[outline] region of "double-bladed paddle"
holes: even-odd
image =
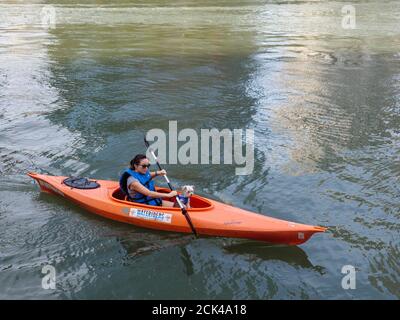
[[[186,209],[179,198],[178,194],[176,197],[176,200],[180,208],[182,213],[185,217],[194,235],[197,237],[197,233],[194,227],[190,217]],[[154,152],[150,147],[148,142],[145,137],[144,140],[146,147],[147,147],[154,158],[159,169],[159,170],[163,170]],[[173,191],[174,190],[171,184],[169,179],[168,179],[167,175],[164,175],[164,177],[171,191]]]

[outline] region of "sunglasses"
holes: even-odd
[[[140,165],[141,167],[146,168],[150,168],[151,164],[147,164],[149,165]]]

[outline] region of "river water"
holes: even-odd
[[[2,0],[0,7],[0,299],[7,299],[306,299],[400,299],[400,187],[400,3],[396,1],[217,1],[128,1],[90,1],[76,0],[32,1]],[[330,227],[327,233],[317,235],[299,247],[277,246],[242,240],[207,238],[194,239],[190,236],[146,230],[103,219],[57,197],[42,194],[26,175],[30,170],[57,175],[78,175],[115,180],[134,154],[144,152],[143,134],[153,128],[167,129],[170,120],[177,120],[179,128],[254,129],[255,165],[252,175],[235,176],[235,165],[165,165],[174,184],[193,184],[199,194],[277,218]],[[42,289],[42,267],[50,264],[56,268],[56,289]],[[355,289],[344,289],[342,268],[348,264],[356,269]],[[342,27],[343,7],[352,4],[356,13],[355,29]],[[56,13],[55,19],[43,23],[43,10]]]

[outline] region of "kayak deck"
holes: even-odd
[[[110,219],[146,228],[176,232],[191,233],[191,229],[179,208],[160,207],[126,201],[120,192],[118,182],[106,180],[95,180],[100,184],[100,188],[83,190],[67,186],[62,182],[68,177],[42,175],[34,173],[28,173],[29,176],[36,180],[43,192],[59,195],[75,203],[91,212]],[[242,238],[263,241],[280,244],[297,245],[305,242],[315,233],[324,232],[327,228],[302,224],[273,218],[248,211],[196,195],[192,195],[191,200],[191,208],[187,209],[189,215],[198,234],[210,236]],[[168,193],[169,189],[157,188],[158,192]]]

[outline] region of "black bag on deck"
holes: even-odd
[[[92,181],[86,178],[76,177],[71,177],[66,179],[62,182],[66,185],[72,188],[81,189],[95,189],[100,187],[100,184],[95,181]]]

